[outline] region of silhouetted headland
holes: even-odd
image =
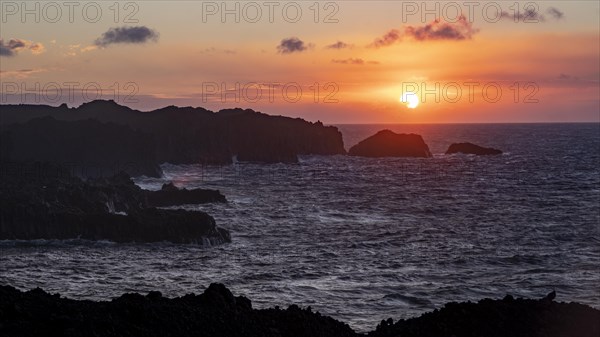
[[[501,300],[484,299],[478,302],[448,303],[442,308],[424,314],[420,317],[394,322],[391,318],[380,322],[375,331],[359,335],[346,324],[307,308],[290,305],[287,309],[275,308],[259,310],[253,309],[251,301],[243,296],[234,296],[223,284],[212,284],[200,295],[191,294],[171,299],[163,297],[160,292],[153,291],[145,295],[133,293],[106,302],[80,301],[63,298],[58,294],[52,295],[38,288],[25,292],[20,291],[10,286],[0,286],[0,334],[7,337],[52,336],[172,336],[269,337],[353,337],[358,336],[381,337],[431,337],[454,336],[517,337],[597,337],[600,332],[600,311],[584,305],[573,303],[558,303],[548,299],[518,299],[508,296]]]
[[[188,164],[202,163],[213,164],[229,164],[234,156],[241,161],[270,163],[285,162],[297,162],[297,156],[311,154],[322,155],[345,154],[341,133],[335,127],[325,126],[319,122],[312,123],[301,119],[268,115],[248,109],[230,109],[214,112],[201,108],[171,106],[147,112],[138,111],[111,101],[98,100],[83,104],[76,108],[69,108],[64,104],[58,107],[43,105],[3,105],[0,114],[0,125],[5,149],[9,155],[5,160],[19,161],[26,160],[46,161],[58,153],[61,160],[68,155],[70,161],[89,161],[90,157],[108,158],[114,161],[121,160],[125,162]],[[43,142],[49,137],[57,138],[57,144]],[[141,169],[140,174],[155,174],[148,169]],[[112,151],[116,152],[112,157],[106,155]],[[19,126],[14,123],[26,123]],[[133,175],[139,173],[127,171]]]

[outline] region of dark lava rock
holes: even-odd
[[[171,299],[152,293],[147,296],[136,294],[126,294],[109,302],[76,301],[49,294],[39,289],[23,292],[9,286],[0,286],[0,335],[8,337],[53,336],[113,336],[200,337],[205,336],[216,337],[265,337],[274,336],[322,337],[329,336],[352,337],[357,335],[347,325],[330,318],[296,306],[291,306],[285,310],[276,309],[258,310],[253,309],[249,300],[242,296],[235,297],[223,284],[212,284],[200,295],[191,294]]]
[[[397,134],[389,130],[382,130],[376,134],[362,141],[350,149],[349,154],[353,156],[374,157],[432,157],[431,152],[421,136],[414,134]]]
[[[546,298],[539,300],[515,299],[509,296],[502,300],[485,299],[475,303],[448,303],[442,309],[424,314],[420,317],[394,323],[392,318],[381,322],[373,332],[363,335],[355,333],[348,325],[316,312],[293,305],[284,310],[278,308],[261,310],[253,309],[250,300],[242,296],[234,296],[223,284],[212,284],[200,295],[189,294],[182,297],[169,299],[154,291],[145,296],[138,294],[125,294],[108,302],[76,301],[49,294],[38,288],[26,292],[22,292],[10,286],[0,286],[0,335],[8,337],[53,336],[187,336],[304,337],[356,337],[360,336],[381,337],[441,336],[532,337],[597,337],[600,332],[600,311],[581,304],[571,303],[557,303]]]
[[[53,107],[45,105],[2,105],[0,112],[0,129],[4,132],[10,132],[15,123],[25,123],[39,117],[49,116],[61,121],[79,121],[91,119],[103,123],[112,123],[112,129],[100,135],[93,133],[87,136],[91,140],[82,140],[84,144],[97,145],[104,140],[109,144],[104,147],[111,147],[120,142],[118,137],[114,140],[110,139],[112,134],[126,133],[124,126],[139,133],[140,138],[131,144],[136,147],[142,142],[145,147],[144,153],[152,154],[155,164],[169,163],[176,164],[230,164],[234,156],[243,161],[270,163],[285,162],[298,162],[297,156],[310,154],[323,155],[345,154],[342,137],[338,129],[332,126],[325,126],[319,122],[312,123],[301,119],[268,115],[248,109],[230,109],[214,112],[201,108],[171,106],[148,112],[134,110],[111,101],[99,100],[83,104],[77,108],[69,108],[65,106]],[[19,156],[27,156],[34,160],[45,161],[46,157],[30,146],[18,145],[29,151]],[[54,134],[53,129],[40,133],[49,136]],[[81,136],[76,136],[77,140],[84,139],[85,133],[80,131]],[[21,145],[26,139],[15,137]],[[75,135],[76,131],[69,131],[66,135]],[[41,137],[33,137],[30,142],[34,142]],[[9,160],[21,160],[15,157]],[[19,155],[14,150],[12,155]],[[77,143],[68,146],[73,148]]]
[[[464,153],[462,154],[488,155],[499,155],[503,153],[502,151],[497,149],[492,148],[488,148],[482,147],[471,143],[466,142],[466,143],[452,143],[446,152],[446,154]]]
[[[145,192],[131,181],[130,177],[125,173],[118,174],[113,177],[84,181],[71,175],[69,171],[62,167],[46,163],[13,163],[9,164],[3,163],[0,178],[0,239],[68,239],[77,238],[93,240],[109,240],[117,242],[147,242],[168,241],[178,243],[200,243],[212,245],[231,241],[229,232],[216,226],[215,220],[209,215],[203,212],[155,209],[147,204]]]
[[[515,299],[511,296],[507,296],[502,300],[483,299],[477,303],[448,303],[441,309],[426,313],[419,317],[400,321],[394,324],[391,320],[383,321],[374,332],[369,333],[368,337],[390,337],[394,336],[411,337],[468,336],[503,337],[592,337],[600,335],[600,311],[587,306],[575,303],[555,303],[547,297],[539,300],[525,299]]]
[[[226,198],[218,190],[202,189],[193,189],[189,190],[185,188],[179,189],[171,183],[169,183],[162,186],[161,190],[155,191],[145,191],[146,194],[148,205],[152,207],[162,207],[175,206],[189,204],[198,204],[216,202],[227,202]]]
[[[39,161],[71,166],[73,174],[84,178],[111,176],[122,171],[134,176],[162,177],[162,172],[154,150],[155,146],[153,138],[150,134],[134,130],[127,126],[110,123],[102,123],[92,119],[69,122],[57,120],[48,116],[31,120],[26,123],[13,125],[0,134],[0,161],[5,162],[32,162]]]

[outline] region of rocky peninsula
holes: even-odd
[[[85,181],[72,175],[63,167],[47,163],[13,163],[13,166],[3,164],[0,182],[0,240],[7,239],[69,239],[78,238],[92,240],[109,240],[117,242],[148,242],[167,241],[177,243],[194,243],[214,245],[231,241],[228,230],[217,227],[214,219],[205,212],[154,208],[156,206],[169,206],[187,203],[224,202],[225,198],[216,190],[180,190],[174,187],[159,191],[146,191],[137,186],[126,173],[121,173],[109,178],[98,178]]]
[[[75,108],[69,108],[66,104],[56,107],[45,105],[3,105],[0,114],[0,135],[5,156],[2,160],[17,161],[30,160],[47,161],[54,158],[52,154],[59,154],[58,160],[87,163],[99,157],[101,164],[134,163],[141,167],[138,172],[124,170],[132,175],[146,174],[157,175],[151,168],[162,163],[183,164],[229,164],[235,156],[240,161],[268,163],[297,162],[297,155],[324,155],[345,154],[341,132],[334,126],[325,126],[320,122],[309,122],[302,119],[268,115],[249,109],[228,109],[214,112],[201,108],[171,106],[151,111],[144,112],[120,105],[112,101],[98,100],[87,103]],[[55,138],[58,143],[48,143],[43,140]]]

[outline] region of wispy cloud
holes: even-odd
[[[542,14],[538,11],[533,9],[528,9],[522,12],[521,11],[513,13],[505,12],[506,11],[501,12],[501,19],[509,20],[513,20],[516,22],[547,22],[546,16]],[[565,13],[554,7],[550,7],[545,11],[551,18],[557,21],[562,19],[566,16],[563,14]]]
[[[1,73],[2,77],[8,78],[19,79],[24,79],[29,77],[34,74],[48,71],[45,69],[19,69],[21,70],[4,71],[0,70],[0,75]]]
[[[376,65],[380,63],[376,61],[366,61],[360,58],[349,58],[347,59],[334,59],[333,58],[332,63],[342,64],[357,65],[363,65],[367,64]]]
[[[455,40],[457,41],[471,39],[473,35],[477,33],[480,30],[472,28],[472,23],[468,21],[464,15],[461,15],[456,23],[449,23],[438,19],[430,23],[423,26],[409,26],[405,28],[405,35],[413,38],[418,41],[437,40]]]
[[[422,26],[405,26],[403,32],[397,29],[392,29],[382,36],[374,40],[368,47],[375,48],[387,47],[399,42],[404,38],[410,38],[418,41],[441,40],[451,40],[458,41],[471,39],[479,30],[472,27],[472,23],[467,20],[465,16],[461,15],[456,23],[451,23],[438,19],[432,22]]]
[[[373,43],[369,45],[370,47],[379,48],[389,46],[401,40],[401,34],[399,30],[395,29],[392,29],[389,31],[381,37],[375,39]]]
[[[352,45],[341,41],[337,41],[337,42],[326,46],[325,48],[328,49],[344,49],[351,48],[354,46]]]
[[[550,7],[549,9],[548,7],[547,13],[552,17],[557,20],[563,19],[564,17],[564,13],[558,9],[554,7]]]

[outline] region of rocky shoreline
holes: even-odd
[[[123,170],[132,175],[161,176],[157,166],[164,163],[179,164],[231,164],[234,157],[241,161],[268,163],[297,163],[299,155],[328,155],[345,154],[341,132],[334,126],[325,126],[320,122],[310,122],[297,118],[269,115],[249,109],[228,109],[215,112],[200,108],[170,106],[160,109],[144,112],[120,105],[113,101],[96,100],[71,109],[66,104],[56,107],[45,105],[1,105],[0,118],[0,137],[1,143],[0,161],[47,161],[57,163],[68,162],[75,163],[85,168],[91,165],[106,176]]]
[[[180,189],[168,184],[158,191],[146,191],[137,186],[126,173],[121,173],[109,178],[102,178],[84,181],[72,175],[63,167],[45,163],[22,163],[8,170],[2,165],[2,178],[0,182],[0,240],[67,239],[108,240],[116,242],[152,242],[167,241],[175,243],[189,243],[214,245],[232,241],[228,230],[216,226],[215,220],[205,212],[176,209],[161,209],[156,206],[176,206],[184,204],[198,204],[208,202],[226,202],[225,197],[217,191],[196,189],[192,190]]]
[[[0,286],[0,335],[8,337],[49,336],[199,336],[326,337],[356,337],[360,336],[379,337],[441,336],[532,337],[597,337],[600,333],[600,310],[576,303],[560,303],[553,301],[552,296],[540,299],[524,299],[507,296],[499,300],[484,299],[477,302],[447,303],[444,307],[411,319],[394,322],[391,318],[381,322],[374,331],[363,334],[356,333],[346,324],[307,308],[291,305],[287,308],[253,309],[251,301],[243,296],[234,296],[223,284],[212,284],[200,295],[191,294],[171,299],[163,297],[160,292],[154,291],[144,295],[135,293],[123,295],[110,301],[71,300],[56,294],[50,294],[38,288],[24,292],[9,286]]]

